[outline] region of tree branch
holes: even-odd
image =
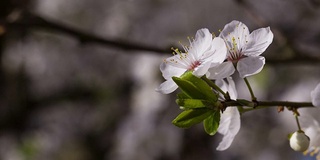
[[[0,27],[6,26],[4,27],[11,29],[42,29],[69,35],[70,36],[75,38],[82,43],[95,43],[115,48],[131,51],[147,51],[152,52],[155,54],[171,54],[171,45],[167,47],[162,48],[140,44],[140,43],[109,39],[97,36],[74,28],[69,26],[63,25],[58,23],[41,17],[33,13],[26,11],[15,11],[4,20],[0,20]],[[298,64],[296,63],[305,64],[314,64],[312,65],[320,64],[320,59],[309,57],[295,57],[288,59],[272,59],[268,58],[268,64]],[[235,0],[243,7],[244,7],[248,14],[252,16],[252,18],[256,20],[257,23],[261,25],[265,23],[262,18],[253,13],[248,4],[242,0]],[[281,44],[287,43],[284,37],[279,30],[275,29],[277,33],[278,41]]]
[[[248,104],[244,104],[243,102],[239,102],[238,100],[236,101],[231,101],[225,102],[223,103],[227,106],[251,106],[251,107],[255,106],[255,102],[257,104],[256,108],[264,107],[262,108],[269,107],[276,107],[280,106],[287,107],[299,108],[308,107],[314,107],[312,103],[310,102],[299,102],[281,101],[264,101],[248,102]]]
[[[160,54],[169,53],[171,53],[170,47],[165,47],[169,49],[164,49],[152,46],[143,45],[136,43],[131,42],[127,42],[120,40],[113,40],[101,37],[91,34],[85,32],[71,27],[60,24],[50,20],[45,19],[41,17],[30,12],[28,12],[24,11],[24,12],[19,13],[19,17],[11,22],[7,22],[6,26],[10,27],[19,28],[23,27],[25,29],[44,29],[46,30],[58,32],[69,35],[76,38],[82,43],[95,43],[105,45],[110,47],[119,48],[124,50],[139,51],[149,51]]]

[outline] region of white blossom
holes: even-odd
[[[300,121],[302,128],[307,136],[310,138],[310,145],[308,149],[305,153],[305,154],[309,154],[312,156],[317,155],[317,159],[319,159],[320,160],[320,127],[319,122],[312,117],[310,116],[301,116],[300,119]]]
[[[227,77],[234,73],[236,67],[239,73],[241,78],[253,75],[259,73],[262,69],[265,63],[265,58],[262,56],[260,56],[267,48],[271,43],[273,39],[273,34],[269,27],[257,29],[250,33],[247,26],[241,22],[235,20],[224,26],[226,27],[221,31],[219,37],[223,38],[227,47],[228,51],[226,61],[221,65],[214,67],[209,70],[210,74],[210,79],[219,79]]]
[[[208,69],[222,63],[226,57],[227,51],[224,41],[220,38],[216,37],[212,39],[212,35],[208,29],[201,29],[197,31],[194,41],[189,40],[190,42],[190,46],[183,46],[185,53],[175,50],[175,55],[166,59],[160,66],[160,69],[164,78],[167,80],[161,84],[156,90],[164,94],[170,93],[177,89],[178,87],[171,78],[174,76],[180,77],[180,76],[187,71],[192,71],[194,75],[200,77],[204,75],[208,72]]]
[[[219,127],[217,132],[223,135],[222,141],[221,141],[216,149],[220,151],[222,151],[228,149],[233,141],[238,132],[239,132],[241,124],[240,118],[240,114],[237,108],[238,107],[229,107],[221,114]],[[231,99],[235,99],[237,98],[237,94],[234,81],[233,81],[231,77],[227,77],[227,82],[223,80],[217,80],[216,82],[219,87],[224,91],[229,93]]]

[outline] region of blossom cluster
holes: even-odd
[[[160,85],[157,91],[166,94],[170,93],[176,90],[178,87],[171,78],[174,76],[179,77],[187,71],[192,71],[195,76],[200,77],[207,74],[209,79],[222,79],[231,75],[237,70],[242,78],[259,73],[262,69],[265,63],[265,57],[260,56],[267,48],[271,43],[273,39],[273,34],[269,27],[265,28],[261,28],[249,33],[249,30],[247,26],[241,22],[237,21],[233,21],[225,26],[218,37],[213,37],[209,30],[205,28],[197,31],[195,38],[191,41],[189,46],[183,46],[184,52],[174,50],[175,55],[164,60],[160,67],[162,74],[166,81]]]
[[[244,106],[249,105],[254,109],[257,104],[256,97],[251,93],[252,101],[237,99],[237,93],[235,84],[231,77],[237,70],[241,79],[242,78],[247,82],[246,77],[254,75],[260,72],[263,68],[265,64],[265,58],[261,55],[273,41],[273,34],[270,27],[262,28],[257,29],[250,33],[248,27],[241,22],[234,20],[224,26],[217,37],[212,35],[209,30],[205,28],[201,29],[196,32],[195,38],[188,38],[190,45],[182,45],[184,52],[177,49],[173,49],[173,56],[166,59],[160,64],[160,69],[165,80],[155,91],[165,94],[173,93],[178,87],[183,92],[178,94],[177,103],[184,111],[173,120],[174,124],[179,127],[186,128],[198,123],[203,122],[205,131],[210,135],[214,135],[216,132],[222,134],[223,138],[216,149],[220,151],[228,149],[239,131],[241,125],[239,108],[226,106],[221,102],[237,102]],[[319,153],[320,147],[320,128],[318,122],[312,121],[304,127],[305,132],[301,130],[300,125],[298,131],[291,135],[290,146],[297,151],[305,151],[311,154]],[[312,105],[320,107],[320,83],[311,93]],[[252,92],[251,87],[247,84],[250,92]]]

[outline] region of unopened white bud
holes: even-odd
[[[308,136],[303,133],[305,132],[297,131],[295,132],[294,132],[290,138],[290,147],[294,150],[296,151],[303,152],[307,150],[309,146],[310,142],[310,140]]]

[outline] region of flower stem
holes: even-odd
[[[296,122],[298,127],[298,131],[302,131],[301,127],[299,122],[298,115],[295,115]]]
[[[215,90],[219,92],[224,96],[226,100],[229,100],[230,98],[229,94],[224,92],[224,91],[219,88],[215,83],[210,80],[205,76],[202,76],[201,79],[203,80],[211,87]]]
[[[246,77],[244,77],[244,80],[247,86],[251,96],[252,101],[256,101],[257,99],[254,94],[250,84]]]

